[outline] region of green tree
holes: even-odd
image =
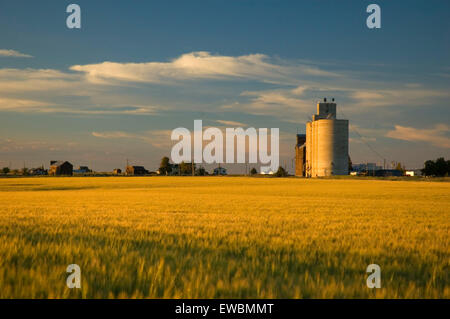
[[[283,177],[288,176],[287,172],[286,171],[283,167],[280,166],[277,171],[274,175],[277,177]]]
[[[206,171],[205,168],[201,166],[202,167],[200,167],[196,170],[195,175],[202,176],[206,175]]]
[[[426,176],[430,176],[435,175],[435,162],[432,160],[427,160],[424,164],[424,168],[422,170],[422,174]]]
[[[431,160],[427,160],[424,164],[424,168],[422,170],[422,174],[426,176],[435,176],[439,177],[446,176],[450,175],[450,161],[446,161],[443,157],[436,159],[435,161]]]
[[[395,169],[403,172],[403,174],[404,174],[406,170],[404,165],[402,166],[403,165],[399,162],[398,162],[395,167]]]
[[[160,164],[160,169],[159,167],[160,174],[166,175],[170,173],[172,170],[172,168],[169,161],[169,158],[165,156],[166,157],[163,157]]]
[[[435,162],[435,175],[438,176],[446,176],[444,175],[448,174],[447,161],[442,157],[440,158],[438,158]]]
[[[184,161],[180,163],[180,171],[181,175],[192,175],[193,168],[195,173],[195,163],[192,168],[192,163],[185,163]]]
[[[255,175],[259,173],[257,171],[256,168],[252,168],[250,172],[251,175]]]
[[[10,168],[8,167],[3,167],[2,172],[5,176],[6,175],[10,172]]]

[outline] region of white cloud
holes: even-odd
[[[311,103],[295,97],[293,97],[290,90],[277,90],[275,91],[245,91],[241,93],[241,96],[248,96],[252,97],[251,102],[251,107],[257,109],[261,109],[273,107],[284,107],[282,106],[293,108],[311,107]]]
[[[8,93],[41,92],[55,91],[54,94],[71,93],[75,95],[81,94],[80,89],[87,86],[87,84],[83,82],[80,75],[67,73],[51,69],[20,69],[7,68],[3,69],[0,69],[0,92]]]
[[[17,111],[21,112],[30,111],[35,111],[43,108],[47,108],[49,105],[49,103],[26,99],[10,98],[4,98],[0,97],[0,110]]]
[[[216,122],[227,126],[238,127],[244,127],[248,125],[240,122],[225,120],[216,120]]]
[[[350,97],[354,99],[359,107],[377,107],[401,105],[408,106],[414,106],[428,104],[430,99],[441,98],[446,98],[450,97],[450,93],[449,92],[430,89],[418,89],[414,88],[408,89],[398,88],[400,89],[380,90],[361,90],[355,91],[350,94]]]
[[[10,57],[27,58],[32,58],[33,56],[19,52],[15,50],[7,49],[0,49],[0,57]]]
[[[337,74],[324,71],[312,66],[300,65],[286,65],[271,63],[269,57],[263,54],[252,54],[234,57],[230,56],[213,55],[208,52],[201,51],[183,54],[179,57],[168,62],[127,63],[105,62],[97,64],[83,65],[74,65],[69,69],[85,73],[88,80],[93,83],[112,84],[116,81],[135,82],[162,83],[179,80],[210,79],[237,78],[248,79],[252,79],[264,82],[280,81],[291,82],[297,76],[301,74],[305,75],[322,76],[337,76]]]
[[[444,148],[450,148],[450,138],[447,136],[450,131],[450,127],[445,124],[437,124],[434,128],[430,129],[418,129],[411,127],[406,127],[398,125],[395,125],[395,129],[388,132],[385,136],[395,139],[403,140],[408,141],[415,141],[428,142],[437,147]]]
[[[109,131],[107,132],[92,132],[92,135],[96,137],[109,139],[126,138],[142,138],[138,135],[121,131]]]

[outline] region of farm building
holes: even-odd
[[[295,147],[295,175],[298,176],[305,176],[306,151],[306,135],[304,134],[297,134],[297,143]]]
[[[113,174],[118,175],[122,174],[122,170],[119,168],[117,168],[113,170]]]
[[[225,168],[221,167],[218,167],[214,169],[213,174],[214,175],[227,175],[227,170]]]
[[[83,174],[90,173],[93,171],[87,167],[89,166],[79,166],[79,168],[75,170],[73,170],[73,173],[79,174]]]
[[[34,168],[30,169],[29,174],[30,175],[48,175],[48,171],[42,167],[38,168]]]
[[[328,103],[326,98],[321,102],[317,102],[317,114],[312,115],[312,120],[306,123],[306,135],[297,135],[296,154],[296,175],[301,176],[312,177],[338,175],[346,175],[349,173],[348,166],[349,161],[348,150],[348,130],[349,124],[348,120],[340,119],[336,119],[336,104],[333,99]]]
[[[51,161],[50,163],[50,167],[48,173],[50,175],[73,175],[73,165],[67,161]]]
[[[180,165],[178,164],[170,164],[171,168],[171,171],[169,175],[179,175],[180,173]]]
[[[126,169],[126,175],[130,175],[139,176],[145,175],[147,174],[147,170],[142,166],[127,166]]]
[[[380,169],[382,170],[378,170],[374,171],[373,176],[383,177],[396,176],[403,176],[403,172],[401,170],[391,169]]]

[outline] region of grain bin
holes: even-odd
[[[336,103],[332,102],[328,104],[324,98],[324,102],[317,103],[317,114],[313,115],[312,121],[307,122],[306,127],[306,176],[310,177],[339,175],[348,175],[348,120],[336,119]]]

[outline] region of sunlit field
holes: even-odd
[[[450,182],[418,182],[370,180],[221,177],[87,177],[83,178],[0,178],[0,298],[450,298],[449,278]],[[366,285],[366,267],[373,263],[381,266],[381,289],[369,289]],[[77,263],[81,268],[81,289],[69,289],[66,285],[66,266]]]

